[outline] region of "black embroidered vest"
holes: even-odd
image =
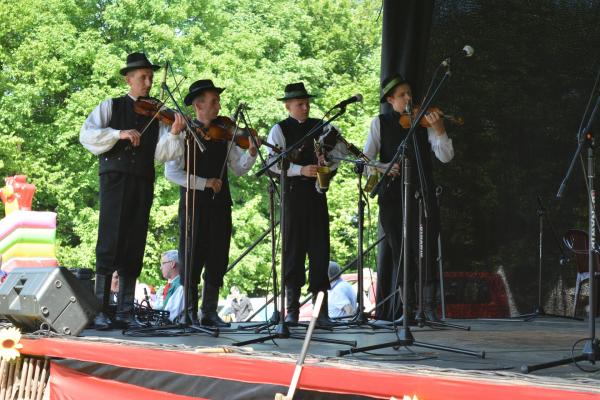
[[[158,141],[159,131],[159,124],[157,120],[153,121],[147,129],[146,126],[152,118],[136,114],[133,109],[134,100],[127,95],[112,100],[112,115],[109,123],[109,127],[119,130],[137,129],[140,133],[146,128],[141,137],[140,145],[136,147],[132,146],[130,141],[121,139],[115,144],[111,150],[99,155],[99,174],[110,172],[120,172],[139,176],[154,180],[155,176],[154,163],[154,155]]]
[[[313,118],[308,118],[305,122],[301,123],[289,116],[288,118],[278,123],[282,130],[286,143],[286,147],[293,145],[311,130],[315,126],[321,122],[321,120]],[[292,152],[292,162],[296,164],[304,166],[317,164],[318,161],[316,157],[313,138],[312,138]],[[322,128],[311,137],[318,138],[324,133]],[[316,178],[300,177],[292,177],[307,180],[316,180]]]
[[[391,112],[379,115],[380,125],[381,144],[379,161],[386,163],[392,159],[396,152],[400,143],[404,140],[409,131],[401,126],[399,122],[400,115],[396,111]],[[431,152],[431,147],[428,141],[428,133],[426,129],[422,128],[417,128],[416,135],[424,171],[428,186],[429,193],[433,194],[431,188],[433,184]],[[387,177],[385,182],[379,195],[379,200],[390,199],[400,199],[402,191],[402,178],[399,176],[394,179]],[[413,140],[412,139],[407,143],[406,154],[411,163],[411,181],[413,192],[420,187],[416,162],[415,157]]]
[[[195,142],[194,143],[196,157],[194,163],[192,150],[189,165],[187,159],[185,169],[191,173],[204,178],[220,178],[220,173],[227,155],[227,147],[229,142],[225,141],[213,140],[209,141],[199,138],[202,143],[207,149],[202,153]],[[203,191],[196,191],[195,195],[200,198],[200,203],[208,206],[227,205],[231,205],[232,202],[228,180],[228,167],[226,164],[222,178],[222,186],[220,192],[215,195],[211,189],[207,188]],[[195,121],[198,125],[202,126],[201,122]],[[184,157],[188,157],[185,152]]]

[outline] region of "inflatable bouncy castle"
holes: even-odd
[[[31,211],[31,205],[35,189],[33,184],[27,183],[25,175],[18,175],[4,178],[6,185],[0,189],[0,197],[4,203],[6,217],[0,220],[0,246],[1,270],[7,272],[19,267],[49,267],[58,265],[55,253],[56,223],[56,214],[52,212],[43,212]]]

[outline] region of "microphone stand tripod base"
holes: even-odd
[[[588,361],[593,364],[600,360],[600,345],[598,339],[595,338],[591,340],[587,339],[581,354],[579,355],[563,359],[535,365],[523,365],[520,369],[522,373],[528,373],[543,369],[574,363],[581,361]],[[598,372],[597,368],[596,370],[586,372]]]

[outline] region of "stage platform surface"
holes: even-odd
[[[447,328],[441,329],[410,327],[415,341],[485,353],[485,358],[416,346],[373,350],[368,353],[353,353],[338,358],[338,351],[351,349],[349,345],[312,341],[306,362],[310,381],[310,369],[320,365],[328,367],[315,374],[326,380],[338,375],[344,381],[343,374],[333,375],[323,372],[330,367],[359,374],[350,379],[360,380],[364,372],[364,385],[382,385],[377,390],[362,392],[361,396],[337,397],[330,398],[390,398],[390,396],[417,395],[420,400],[445,399],[478,399],[522,398],[549,399],[556,398],[585,399],[600,398],[600,372],[589,373],[582,371],[572,364],[521,374],[521,366],[547,362],[570,357],[573,344],[588,336],[588,322],[546,317],[539,317],[531,321],[477,320],[448,320],[453,324],[471,327],[469,331]],[[144,349],[197,354],[204,347],[231,347],[234,343],[268,335],[267,330],[260,334],[239,330],[223,331],[216,338],[203,333],[190,333],[170,337],[171,331],[153,335],[125,335],[120,331],[105,331],[85,330],[79,338],[59,337],[42,338],[29,335],[25,341],[32,354],[44,354],[56,357],[105,363],[108,355],[92,360],[94,353],[76,350],[89,344],[100,345],[110,353],[111,346],[116,345],[124,358],[133,353],[127,349]],[[247,345],[239,350],[234,347],[221,357],[240,356],[247,360],[256,360],[256,374],[260,375],[261,363],[266,360],[284,365],[290,380],[293,367],[302,347],[303,340],[288,338],[271,340]],[[392,330],[363,327],[340,327],[331,332],[316,329],[313,337],[356,342],[358,347],[396,341],[396,334]],[[333,393],[349,382],[335,382],[337,389],[325,388],[328,382],[314,383],[310,389]],[[173,370],[167,365],[175,360],[171,354],[164,359],[166,371],[188,374],[183,370]],[[278,382],[274,377],[269,383],[280,388],[286,386],[286,378]],[[290,332],[303,336],[307,329],[295,326]],[[600,364],[580,362],[585,369],[600,368]],[[211,375],[209,367],[204,373],[200,367],[192,374]],[[148,362],[152,369],[157,369],[155,362],[151,356]],[[582,344],[575,346],[575,355],[581,354]],[[232,368],[232,380],[236,380],[235,365],[226,368]],[[119,365],[119,359],[113,355],[111,359]],[[197,359],[198,366],[207,360]],[[241,378],[247,382],[254,382],[251,378]],[[132,363],[131,368],[144,368]],[[274,374],[264,369],[265,376]],[[182,367],[190,362],[182,359]],[[320,398],[305,394],[304,398]],[[222,396],[200,398],[228,398]],[[391,378],[378,380],[378,376]],[[454,382],[448,387],[448,380]],[[346,393],[358,393],[350,390]]]

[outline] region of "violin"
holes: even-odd
[[[424,115],[436,112],[443,118],[454,125],[461,126],[464,124],[464,120],[462,117],[458,117],[451,115],[446,114],[442,112],[442,110],[436,107],[429,107]],[[420,106],[415,106],[410,114],[408,113],[402,113],[400,117],[399,123],[404,129],[408,129],[411,127],[411,123],[414,119],[419,114],[420,110]],[[419,122],[419,126],[427,128],[431,127],[431,124],[423,117]]]
[[[175,111],[164,106],[162,102],[154,98],[138,98],[134,103],[134,111],[138,114],[150,117],[155,118],[167,125],[173,125],[175,118]],[[218,140],[231,140],[235,131],[235,124],[228,117],[219,116],[207,129],[196,124],[192,121],[191,125],[195,132],[201,136],[205,141]],[[238,146],[244,149],[249,149],[249,135],[257,137],[257,133],[254,129],[238,128],[235,141]],[[282,151],[277,147],[268,143],[265,139],[261,138],[262,143],[278,152]]]
[[[236,145],[243,149],[248,149],[250,144],[250,136],[256,137],[260,139],[261,143],[277,152],[281,152],[280,148],[267,142],[265,138],[257,136],[257,130],[250,128],[244,128],[237,126],[230,118],[223,116],[218,116],[204,132],[204,139],[208,141],[214,140],[217,141],[229,141],[233,139],[235,132],[235,141]]]
[[[175,120],[175,111],[165,107],[163,103],[157,99],[149,97],[145,98],[139,97],[134,103],[134,112],[138,114],[154,118],[167,125],[172,125]]]

